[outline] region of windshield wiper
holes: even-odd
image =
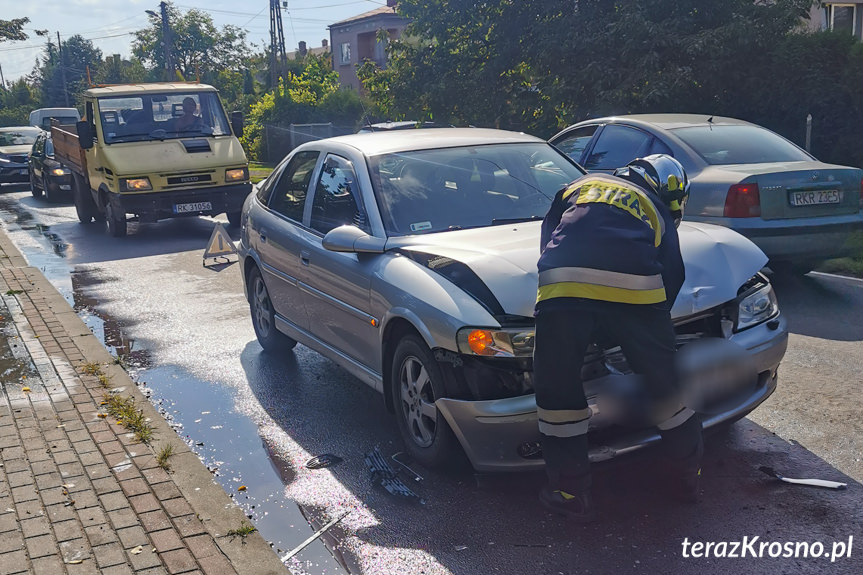
[[[533,221],[538,221],[544,219],[544,216],[531,215],[531,216],[522,217],[518,218],[496,218],[492,220],[491,225],[503,225]]]

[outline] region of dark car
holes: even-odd
[[[31,127],[5,127],[0,129],[0,184],[7,183],[26,183],[28,179],[28,152],[41,131],[37,128]]]
[[[72,176],[70,170],[55,160],[54,155],[53,141],[49,132],[43,132],[36,138],[29,156],[29,177],[32,193],[35,198],[40,198],[44,194],[47,202],[57,202],[64,196],[71,200],[71,192]]]

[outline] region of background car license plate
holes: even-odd
[[[20,169],[15,172],[19,175],[24,175],[28,174],[28,170],[26,169]]]
[[[212,210],[212,206],[211,202],[197,202],[195,203],[190,203],[178,204],[174,205],[174,213],[186,213]]]
[[[842,200],[842,192],[838,190],[822,190],[818,191],[799,191],[791,192],[790,199],[791,206],[802,206],[826,204],[840,203]]]

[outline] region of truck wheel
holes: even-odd
[[[73,197],[77,215],[79,220],[83,224],[89,224],[93,219],[97,219],[99,213],[98,209],[93,200],[87,183],[77,174],[73,174],[73,179],[72,183],[73,189]]]
[[[107,229],[110,235],[114,237],[124,237],[127,233],[127,225],[126,214],[121,212],[108,200],[105,209],[105,219],[107,223]]]
[[[297,344],[296,340],[287,336],[278,330],[275,325],[275,312],[260,270],[255,266],[250,271],[248,281],[250,300],[250,308],[254,330],[259,343],[265,351],[275,353],[293,349]]]
[[[226,214],[230,227],[236,228],[240,226],[242,211],[238,211],[236,212],[226,212]]]
[[[31,192],[34,198],[41,198],[43,194],[43,190],[37,185],[37,181],[35,175],[32,170],[29,171]]]
[[[425,342],[418,336],[410,334],[403,337],[396,347],[392,363],[392,398],[399,430],[408,453],[413,459],[428,467],[438,467],[457,460],[457,441],[448,424],[435,405],[436,400],[445,397],[444,377],[437,362]]]

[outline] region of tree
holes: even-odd
[[[147,71],[141,62],[137,58],[127,59],[121,58],[119,54],[106,57],[92,77],[97,84],[111,84],[138,83],[146,81],[148,75]]]
[[[0,42],[9,41],[17,41],[26,40],[28,36],[23,30],[23,26],[30,22],[28,17],[9,20],[4,20],[0,19]]]
[[[665,110],[705,110],[719,106],[733,108],[740,95],[738,79],[764,73],[771,51],[807,16],[812,0],[773,0],[766,2],[747,0],[627,0],[546,0],[542,2],[494,0],[478,3],[468,0],[401,0],[398,13],[413,20],[405,36],[390,43],[388,69],[381,69],[367,63],[359,70],[366,92],[384,112],[405,117],[519,129],[545,135],[575,120],[606,113]]]
[[[54,43],[48,42],[38,65],[32,76],[33,82],[40,87],[42,104],[47,107],[56,107],[75,106],[76,96],[88,87],[88,70],[90,80],[94,79],[102,63],[102,52],[89,40],[77,34],[61,43],[62,49],[58,51]]]
[[[169,3],[167,11],[172,40],[170,49],[179,78],[192,80],[199,76],[213,78],[222,70],[234,70],[240,72],[252,52],[246,42],[246,32],[237,26],[227,25],[218,30],[210,15],[198,9],[191,9],[183,13]],[[165,69],[165,53],[162,45],[163,35],[161,17],[151,15],[149,27],[134,33],[135,38],[132,43],[133,54],[146,66],[157,73]]]

